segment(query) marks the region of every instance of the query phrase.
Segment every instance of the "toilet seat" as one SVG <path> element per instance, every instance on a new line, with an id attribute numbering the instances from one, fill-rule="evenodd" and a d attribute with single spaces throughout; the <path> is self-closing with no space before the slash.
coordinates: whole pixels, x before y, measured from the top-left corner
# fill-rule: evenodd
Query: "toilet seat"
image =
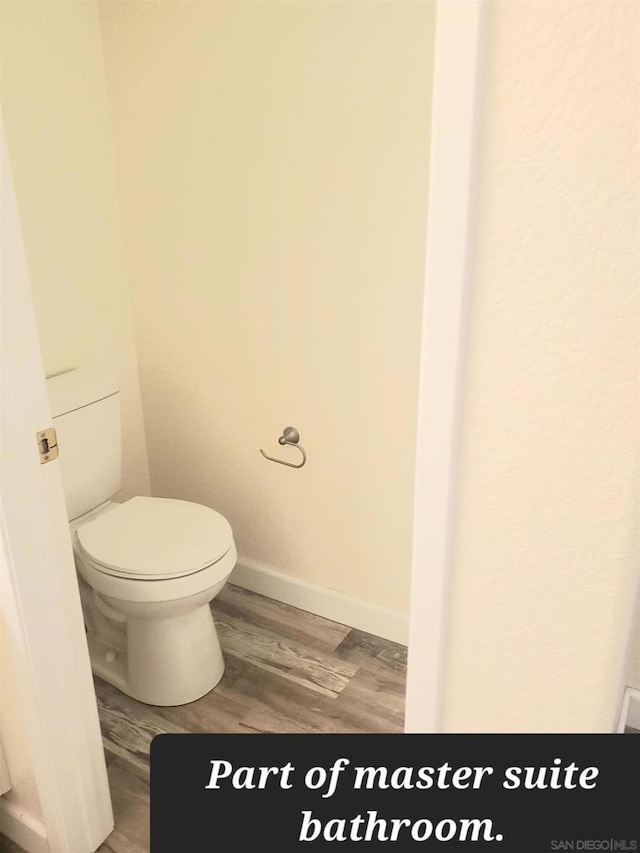
<path id="1" fill-rule="evenodd" d="M 82 525 L 77 531 L 77 542 L 82 556 L 93 569 L 106 575 L 143 582 L 183 578 L 208 568 L 207 576 L 211 575 L 213 564 L 220 562 L 220 580 L 229 573 L 228 561 L 223 559 L 233 546 L 232 530 L 224 516 L 203 505 L 181 500 L 137 496 Z"/>

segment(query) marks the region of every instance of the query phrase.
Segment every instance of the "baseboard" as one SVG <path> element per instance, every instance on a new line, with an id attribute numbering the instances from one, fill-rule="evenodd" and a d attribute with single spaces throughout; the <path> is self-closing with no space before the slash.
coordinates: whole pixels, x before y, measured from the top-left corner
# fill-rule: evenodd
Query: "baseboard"
<path id="1" fill-rule="evenodd" d="M 305 581 L 256 562 L 240 557 L 231 575 L 230 582 L 241 587 L 348 626 L 406 645 L 408 641 L 408 618 L 406 614 L 381 607 L 347 595 L 335 590 Z"/>
<path id="2" fill-rule="evenodd" d="M 44 825 L 29 814 L 4 798 L 0 798 L 0 832 L 28 853 L 49 853 L 49 847 L 46 837 L 46 831 Z"/>
<path id="3" fill-rule="evenodd" d="M 618 729 L 619 733 L 623 733 L 626 727 L 630 727 L 640 731 L 640 690 L 628 687 L 625 691 L 620 719 Z"/>

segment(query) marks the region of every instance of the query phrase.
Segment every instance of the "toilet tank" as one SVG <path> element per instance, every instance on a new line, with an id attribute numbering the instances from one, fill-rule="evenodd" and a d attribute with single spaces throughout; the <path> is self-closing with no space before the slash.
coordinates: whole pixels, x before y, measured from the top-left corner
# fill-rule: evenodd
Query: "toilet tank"
<path id="1" fill-rule="evenodd" d="M 105 372 L 87 369 L 77 369 L 47 378 L 47 388 L 54 427 L 56 431 L 61 471 L 67 508 L 68 519 L 72 520 L 96 507 L 114 495 L 121 486 L 121 437 L 119 393 L 115 377 Z"/>

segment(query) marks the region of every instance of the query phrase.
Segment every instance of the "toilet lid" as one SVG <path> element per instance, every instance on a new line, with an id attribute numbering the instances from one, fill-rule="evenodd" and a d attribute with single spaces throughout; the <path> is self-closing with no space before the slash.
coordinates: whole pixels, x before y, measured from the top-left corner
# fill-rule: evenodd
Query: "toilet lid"
<path id="1" fill-rule="evenodd" d="M 208 507 L 183 500 L 143 497 L 135 497 L 84 525 L 77 532 L 79 544 L 90 560 L 106 573 L 121 576 L 134 576 L 142 580 L 177 578 L 199 571 L 222 558 L 229 550 L 233 542 L 231 526 L 222 515 Z"/>

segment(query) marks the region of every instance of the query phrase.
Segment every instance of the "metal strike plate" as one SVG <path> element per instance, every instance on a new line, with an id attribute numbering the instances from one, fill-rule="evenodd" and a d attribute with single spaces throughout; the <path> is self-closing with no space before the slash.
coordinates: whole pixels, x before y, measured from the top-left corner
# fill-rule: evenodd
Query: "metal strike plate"
<path id="1" fill-rule="evenodd" d="M 58 457 L 58 451 L 57 438 L 55 429 L 51 427 L 37 432 L 36 435 L 41 464 L 52 461 Z"/>

